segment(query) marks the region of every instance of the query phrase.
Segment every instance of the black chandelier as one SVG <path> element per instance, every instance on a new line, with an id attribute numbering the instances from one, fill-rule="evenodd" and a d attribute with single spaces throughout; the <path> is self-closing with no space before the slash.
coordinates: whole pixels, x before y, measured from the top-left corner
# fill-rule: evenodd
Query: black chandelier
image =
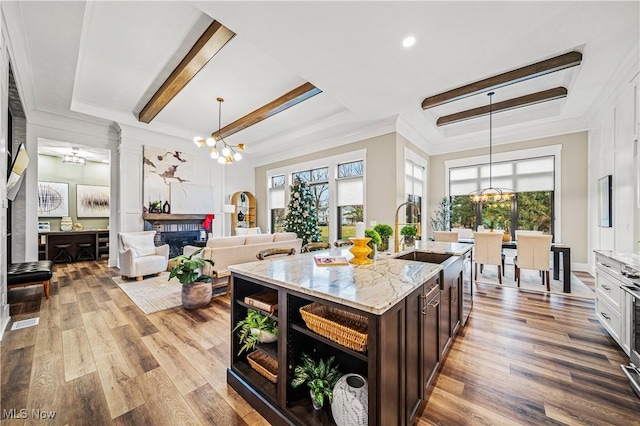
<path id="1" fill-rule="evenodd" d="M 510 189 L 494 187 L 492 179 L 492 97 L 496 92 L 489 92 L 488 95 L 490 100 L 489 109 L 489 183 L 489 187 L 473 191 L 468 195 L 473 202 L 485 204 L 492 204 L 504 201 L 509 201 L 514 194 L 514 191 Z"/>

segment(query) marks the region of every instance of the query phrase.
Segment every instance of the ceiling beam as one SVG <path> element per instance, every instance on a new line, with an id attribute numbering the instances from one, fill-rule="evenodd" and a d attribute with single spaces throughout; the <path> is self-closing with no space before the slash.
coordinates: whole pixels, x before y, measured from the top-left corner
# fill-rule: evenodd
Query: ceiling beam
<path id="1" fill-rule="evenodd" d="M 494 76 L 478 81 L 441 93 L 425 98 L 422 103 L 422 109 L 426 109 L 441 105 L 468 97 L 485 91 L 494 90 L 501 87 L 544 75 L 581 64 L 582 54 L 576 50 L 562 55 L 514 70 Z"/>
<path id="2" fill-rule="evenodd" d="M 568 92 L 566 88 L 561 87 L 551 89 L 503 101 L 493 104 L 491 109 L 492 113 L 501 112 L 513 109 L 536 104 L 566 97 Z M 440 117 L 436 122 L 437 126 L 441 126 L 483 116 L 489 114 L 490 105 L 480 107 Z"/>
<path id="3" fill-rule="evenodd" d="M 220 137 L 225 138 L 289 108 L 318 94 L 322 91 L 310 83 L 307 82 L 280 97 L 259 108 L 239 119 L 229 124 L 218 131 L 212 133 L 212 136 L 217 139 Z"/>
<path id="4" fill-rule="evenodd" d="M 141 111 L 138 116 L 139 122 L 149 123 L 225 45 L 229 41 L 235 36 L 235 33 L 220 23 L 214 20 L 210 25 L 203 33 L 190 50 Z"/>

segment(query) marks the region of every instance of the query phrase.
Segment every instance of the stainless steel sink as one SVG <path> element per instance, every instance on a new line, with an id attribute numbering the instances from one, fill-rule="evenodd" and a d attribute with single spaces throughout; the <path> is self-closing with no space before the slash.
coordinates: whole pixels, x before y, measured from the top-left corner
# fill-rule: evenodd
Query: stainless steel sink
<path id="1" fill-rule="evenodd" d="M 416 250 L 396 256 L 396 259 L 417 261 L 429 263 L 442 264 L 444 263 L 453 256 L 452 254 L 430 253 Z"/>

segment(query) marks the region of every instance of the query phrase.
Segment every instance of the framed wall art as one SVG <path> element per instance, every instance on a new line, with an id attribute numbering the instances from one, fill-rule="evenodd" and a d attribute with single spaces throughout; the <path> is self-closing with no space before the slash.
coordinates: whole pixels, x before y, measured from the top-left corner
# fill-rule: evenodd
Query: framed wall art
<path id="1" fill-rule="evenodd" d="M 600 227 L 612 227 L 612 175 L 608 175 L 599 179 L 597 184 L 598 192 L 598 223 Z"/>
<path id="2" fill-rule="evenodd" d="M 110 195 L 110 188 L 105 186 L 81 185 L 79 183 L 76 187 L 76 201 L 77 217 L 109 217 Z"/>
<path id="3" fill-rule="evenodd" d="M 68 183 L 46 182 L 38 182 L 38 216 L 43 217 L 60 217 L 69 216 L 69 196 Z"/>

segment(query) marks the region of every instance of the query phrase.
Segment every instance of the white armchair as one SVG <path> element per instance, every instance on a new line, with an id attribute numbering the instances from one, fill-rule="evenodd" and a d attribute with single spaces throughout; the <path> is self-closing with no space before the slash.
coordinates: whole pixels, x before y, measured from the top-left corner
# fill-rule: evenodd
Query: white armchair
<path id="1" fill-rule="evenodd" d="M 154 236 L 157 231 L 145 231 L 139 232 L 118 233 L 118 240 L 119 265 L 123 279 L 134 277 L 139 281 L 146 275 L 159 274 L 167 269 L 169 252 L 169 245 L 164 245 L 157 248 L 154 244 Z"/>

